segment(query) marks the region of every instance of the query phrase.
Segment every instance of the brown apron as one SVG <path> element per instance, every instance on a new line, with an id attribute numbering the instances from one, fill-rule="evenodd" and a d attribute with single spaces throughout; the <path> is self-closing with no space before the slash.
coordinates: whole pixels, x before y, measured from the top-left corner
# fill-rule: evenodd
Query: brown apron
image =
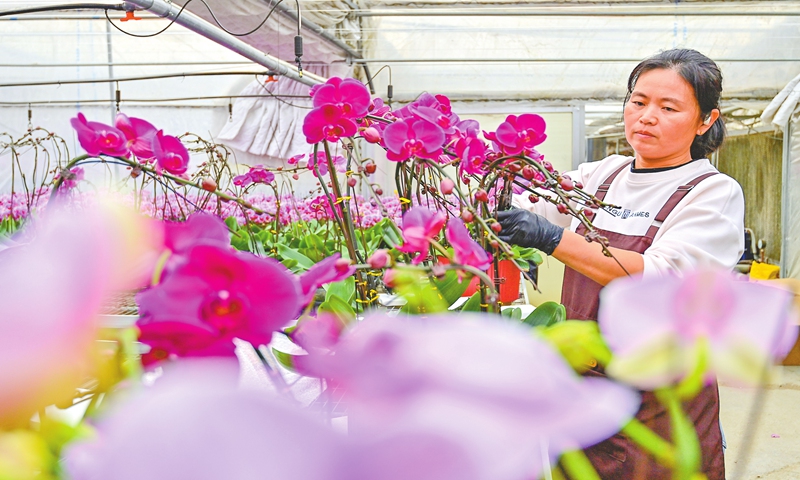
<path id="1" fill-rule="evenodd" d="M 584 450 L 603 480 L 625 480 L 629 479 L 668 480 L 672 478 L 671 471 L 657 463 L 654 459 L 620 433 Z M 683 404 L 684 409 L 695 425 L 702 449 L 702 470 L 710 480 L 725 480 L 721 432 L 719 424 L 719 396 L 716 382 L 702 389 L 696 398 Z M 601 285 L 566 266 L 562 292 L 562 302 L 566 308 L 568 319 L 597 320 Z M 658 229 L 674 208 L 693 187 L 706 178 L 717 172 L 702 175 L 677 189 L 660 210 L 644 236 L 625 235 L 598 229 L 598 233 L 606 237 L 612 247 L 643 253 L 651 246 Z M 667 440 L 671 439 L 669 415 L 652 392 L 641 392 L 642 402 L 636 418 Z M 625 164 L 609 176 L 597 190 L 596 197 L 603 200 L 615 177 L 631 164 Z M 600 368 L 592 368 L 586 376 L 605 376 Z M 575 232 L 581 235 L 586 233 L 585 227 L 581 224 Z"/>

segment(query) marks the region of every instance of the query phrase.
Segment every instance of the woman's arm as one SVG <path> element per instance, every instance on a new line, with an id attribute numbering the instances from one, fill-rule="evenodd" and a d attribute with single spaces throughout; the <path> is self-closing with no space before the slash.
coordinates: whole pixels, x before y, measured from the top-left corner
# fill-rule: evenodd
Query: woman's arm
<path id="1" fill-rule="evenodd" d="M 565 229 L 560 242 L 551 255 L 579 273 L 604 286 L 616 278 L 642 273 L 644 266 L 643 255 L 636 252 L 610 247 L 608 250 L 612 253 L 614 258 L 606 257 L 603 252 L 601 245 L 595 242 L 587 242 L 583 236 Z"/>

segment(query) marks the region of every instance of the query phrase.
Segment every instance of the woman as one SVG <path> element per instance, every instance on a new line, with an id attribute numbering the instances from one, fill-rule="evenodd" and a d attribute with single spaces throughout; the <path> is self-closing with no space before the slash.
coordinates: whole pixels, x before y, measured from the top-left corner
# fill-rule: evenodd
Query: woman
<path id="1" fill-rule="evenodd" d="M 635 152 L 634 158 L 614 155 L 601 161 L 584 164 L 568 175 L 602 200 L 618 207 L 598 211 L 591 220 L 601 235 L 609 239 L 612 258 L 606 257 L 598 243 L 589 243 L 584 239 L 585 229 L 576 219 L 569 225 L 569 217 L 556 213 L 546 201 L 532 204 L 518 197 L 514 204 L 523 208 L 498 213 L 502 239 L 523 246 L 538 248 L 567 265 L 561 297 L 570 319 L 597 320 L 600 289 L 614 279 L 625 275 L 662 276 L 700 267 L 732 269 L 743 252 L 744 225 L 744 202 L 741 188 L 735 180 L 718 172 L 707 158 L 723 141 L 726 131 L 719 112 L 722 79 L 721 72 L 714 62 L 694 50 L 676 49 L 663 52 L 641 62 L 630 75 L 624 109 L 625 136 Z M 620 435 L 587 449 L 587 453 L 604 479 L 646 478 L 650 479 L 671 478 L 670 473 Z M 725 480 L 719 420 L 719 401 L 717 385 L 711 385 L 685 406 L 697 429 L 702 448 L 702 469 L 710 480 Z M 669 417 L 650 392 L 643 392 L 643 404 L 636 417 L 669 439 Z M 603 375 L 597 368 L 589 374 Z"/>

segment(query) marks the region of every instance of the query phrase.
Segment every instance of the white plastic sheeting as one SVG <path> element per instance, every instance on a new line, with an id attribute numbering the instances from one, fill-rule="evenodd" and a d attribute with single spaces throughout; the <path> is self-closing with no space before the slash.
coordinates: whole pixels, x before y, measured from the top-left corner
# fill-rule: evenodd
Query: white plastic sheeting
<path id="1" fill-rule="evenodd" d="M 800 75 L 798 75 L 775 97 L 765 110 L 761 118 L 764 123 L 773 125 L 784 131 L 784 143 L 782 203 L 782 232 L 781 277 L 790 278 L 800 279 L 800 191 L 797 187 L 800 183 L 800 115 L 798 115 L 798 102 L 800 102 Z"/>

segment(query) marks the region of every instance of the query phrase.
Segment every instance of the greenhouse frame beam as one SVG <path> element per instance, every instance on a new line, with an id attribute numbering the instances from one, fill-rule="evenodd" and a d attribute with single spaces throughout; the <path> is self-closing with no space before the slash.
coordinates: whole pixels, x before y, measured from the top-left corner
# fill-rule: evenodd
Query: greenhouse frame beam
<path id="1" fill-rule="evenodd" d="M 484 10 L 479 8 L 458 10 L 452 9 L 445 10 L 439 9 L 414 8 L 398 10 L 362 10 L 354 12 L 355 17 L 445 17 L 468 16 L 501 16 L 568 17 L 618 17 L 693 16 L 697 17 L 718 16 L 744 16 L 748 17 L 757 16 L 800 16 L 800 10 L 795 11 L 775 10 L 749 10 L 745 7 L 739 7 L 735 10 L 726 10 L 710 8 L 701 10 L 684 7 L 671 7 L 654 9 L 624 10 L 615 10 L 611 8 L 600 10 L 572 10 L 562 7 L 558 10 L 514 7 L 516 9 L 498 9 Z"/>
<path id="2" fill-rule="evenodd" d="M 297 68 L 282 60 L 267 54 L 255 48 L 232 35 L 225 32 L 199 17 L 185 10 L 181 12 L 179 6 L 167 2 L 163 0 L 126 0 L 126 5 L 143 9 L 162 17 L 169 19 L 182 26 L 252 61 L 269 69 L 277 74 L 306 85 L 311 86 L 327 82 L 326 78 L 310 73 L 299 72 Z"/>

